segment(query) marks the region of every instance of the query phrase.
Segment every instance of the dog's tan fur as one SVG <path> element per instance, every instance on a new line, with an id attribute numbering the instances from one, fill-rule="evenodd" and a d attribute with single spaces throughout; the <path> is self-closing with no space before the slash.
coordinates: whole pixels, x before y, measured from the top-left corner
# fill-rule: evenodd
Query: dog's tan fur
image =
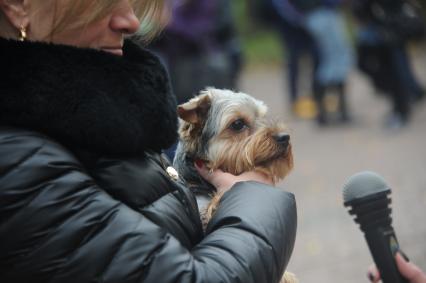
<path id="1" fill-rule="evenodd" d="M 179 132 L 181 150 L 194 161 L 202 160 L 210 170 L 218 169 L 237 175 L 247 171 L 255 171 L 260 172 L 271 178 L 275 182 L 283 180 L 293 167 L 293 158 L 291 144 L 289 143 L 284 147 L 276 141 L 276 137 L 286 132 L 285 126 L 281 123 L 274 122 L 267 119 L 267 108 L 264 103 L 242 93 L 234 93 L 228 90 L 222 90 L 210 88 L 204 91 L 198 96 L 183 104 L 178 107 L 178 113 L 181 120 Z M 202 212 L 203 224 L 207 225 L 220 201 L 221 195 L 215 194 L 206 209 Z M 290 283 L 298 282 L 292 273 L 285 272 L 282 282 Z M 214 134 L 207 140 L 202 136 L 209 126 Z M 241 123 L 245 126 L 240 130 L 235 130 L 235 123 Z M 216 102 L 218 111 L 213 107 Z M 215 115 L 221 117 L 211 117 Z"/>

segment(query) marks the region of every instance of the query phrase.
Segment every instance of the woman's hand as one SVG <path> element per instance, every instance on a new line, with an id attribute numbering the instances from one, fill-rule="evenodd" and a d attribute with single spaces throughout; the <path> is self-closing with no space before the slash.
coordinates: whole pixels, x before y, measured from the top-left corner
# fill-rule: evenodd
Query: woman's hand
<path id="1" fill-rule="evenodd" d="M 200 175 L 208 182 L 216 188 L 218 193 L 222 194 L 229 190 L 235 183 L 242 181 L 255 181 L 271 185 L 275 185 L 274 184 L 273 180 L 265 175 L 259 172 L 249 171 L 250 172 L 245 172 L 237 176 L 233 175 L 229 173 L 226 173 L 219 169 L 211 171 L 201 162 L 195 162 L 195 167 Z"/>
<path id="2" fill-rule="evenodd" d="M 420 268 L 414 264 L 405 260 L 399 252 L 398 252 L 395 257 L 398 269 L 403 277 L 407 279 L 411 283 L 426 283 L 426 276 Z M 376 266 L 373 265 L 368 268 L 368 276 L 371 282 L 375 283 L 381 280 L 379 272 Z"/>

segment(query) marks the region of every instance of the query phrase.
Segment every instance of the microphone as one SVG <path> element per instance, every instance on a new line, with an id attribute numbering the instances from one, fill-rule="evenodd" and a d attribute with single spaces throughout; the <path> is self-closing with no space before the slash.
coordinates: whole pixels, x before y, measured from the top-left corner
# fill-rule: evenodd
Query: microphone
<path id="1" fill-rule="evenodd" d="M 344 186 L 343 191 L 344 207 L 350 207 L 349 213 L 355 216 L 354 221 L 358 223 L 365 236 L 369 248 L 375 263 L 380 272 L 383 283 L 408 283 L 408 280 L 401 275 L 397 267 L 394 256 L 399 249 L 399 245 L 392 225 L 391 210 L 390 205 L 391 201 L 390 197 L 391 191 L 382 177 L 374 172 L 366 171 L 355 174 L 349 178 Z"/>

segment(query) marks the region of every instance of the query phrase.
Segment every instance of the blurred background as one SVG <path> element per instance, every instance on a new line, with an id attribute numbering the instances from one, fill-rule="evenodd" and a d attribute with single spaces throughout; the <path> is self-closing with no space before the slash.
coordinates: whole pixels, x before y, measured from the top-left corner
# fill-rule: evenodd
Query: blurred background
<path id="1" fill-rule="evenodd" d="M 250 94 L 266 102 L 269 107 L 271 116 L 286 121 L 291 135 L 295 160 L 295 170 L 278 186 L 295 194 L 298 206 L 298 230 L 295 248 L 288 269 L 296 274 L 301 282 L 368 282 L 366 271 L 372 260 L 364 236 L 343 205 L 342 188 L 348 178 L 359 171 L 370 170 L 382 175 L 392 190 L 393 225 L 402 248 L 411 260 L 426 272 L 426 115 L 426 101 L 425 97 L 426 76 L 425 1 L 391 0 L 214 0 L 175 0 L 172 21 L 157 41 L 149 47 L 161 56 L 168 67 L 175 92 L 179 102 L 184 102 L 206 86 L 229 88 Z"/>

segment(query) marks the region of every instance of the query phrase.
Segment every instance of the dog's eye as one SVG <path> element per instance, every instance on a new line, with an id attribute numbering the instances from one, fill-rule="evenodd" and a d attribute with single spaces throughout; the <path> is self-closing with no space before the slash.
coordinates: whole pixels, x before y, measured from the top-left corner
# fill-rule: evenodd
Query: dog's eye
<path id="1" fill-rule="evenodd" d="M 240 119 L 236 120 L 232 123 L 231 123 L 230 127 L 233 131 L 237 131 L 238 132 L 243 130 L 248 127 L 247 126 L 244 120 L 243 119 Z"/>

